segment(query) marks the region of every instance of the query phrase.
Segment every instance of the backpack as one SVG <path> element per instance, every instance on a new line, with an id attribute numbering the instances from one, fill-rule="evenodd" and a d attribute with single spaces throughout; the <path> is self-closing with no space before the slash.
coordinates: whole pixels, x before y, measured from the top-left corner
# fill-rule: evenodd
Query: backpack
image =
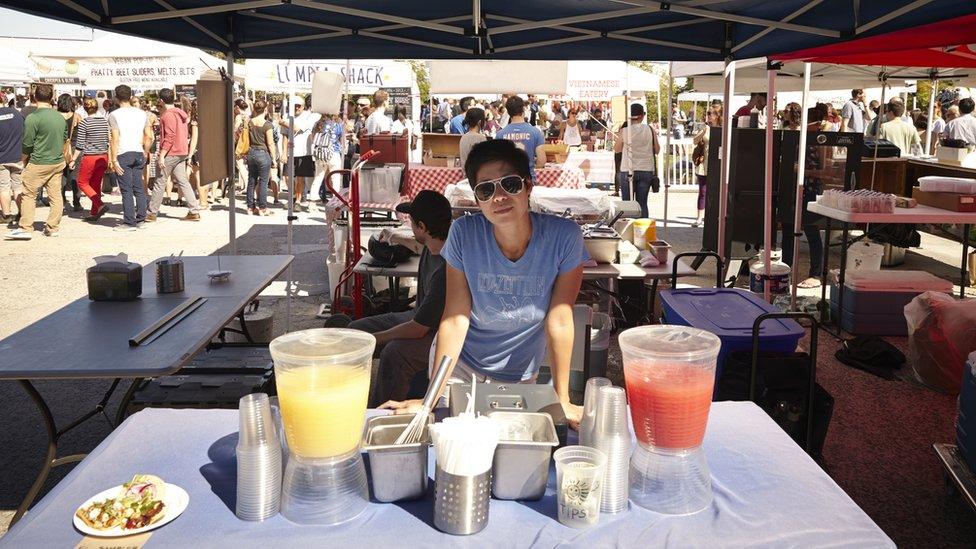
<path id="1" fill-rule="evenodd" d="M 335 136 L 333 129 L 330 127 L 323 127 L 323 130 L 314 135 L 312 145 L 312 155 L 314 159 L 325 162 L 329 162 L 334 152 Z"/>
<path id="2" fill-rule="evenodd" d="M 235 157 L 240 158 L 246 156 L 250 148 L 249 130 L 250 120 L 245 120 L 242 124 L 242 128 L 235 147 Z"/>

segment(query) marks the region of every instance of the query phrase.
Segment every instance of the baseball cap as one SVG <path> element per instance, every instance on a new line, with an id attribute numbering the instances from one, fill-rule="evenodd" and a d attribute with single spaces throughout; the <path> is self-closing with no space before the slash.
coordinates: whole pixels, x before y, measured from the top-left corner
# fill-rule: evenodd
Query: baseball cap
<path id="1" fill-rule="evenodd" d="M 452 217 L 452 212 L 450 203 L 444 195 L 435 191 L 427 190 L 423 190 L 417 194 L 413 201 L 399 204 L 395 207 L 397 212 L 409 214 L 415 222 L 424 222 L 427 226 L 438 222 L 445 223 L 449 223 Z"/>
<path id="2" fill-rule="evenodd" d="M 360 97 L 357 101 L 357 105 L 367 106 L 370 104 L 370 100 L 368 98 L 364 97 Z"/>
<path id="3" fill-rule="evenodd" d="M 630 118 L 637 118 L 641 117 L 645 115 L 645 109 L 643 105 L 639 103 L 633 103 L 630 108 Z"/>

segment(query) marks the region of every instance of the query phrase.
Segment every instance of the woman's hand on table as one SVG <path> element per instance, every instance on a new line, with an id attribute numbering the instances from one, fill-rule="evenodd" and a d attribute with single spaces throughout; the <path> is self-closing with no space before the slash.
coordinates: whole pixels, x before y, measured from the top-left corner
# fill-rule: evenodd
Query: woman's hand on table
<path id="1" fill-rule="evenodd" d="M 411 399 L 413 400 L 398 401 L 390 400 L 379 406 L 379 409 L 383 409 L 392 410 L 394 415 L 402 415 L 415 414 L 420 412 L 423 406 L 423 401 L 420 399 Z"/>
<path id="2" fill-rule="evenodd" d="M 574 404 L 568 401 L 565 401 L 561 403 L 565 415 L 570 427 L 575 430 L 578 430 L 582 414 L 582 407 Z"/>

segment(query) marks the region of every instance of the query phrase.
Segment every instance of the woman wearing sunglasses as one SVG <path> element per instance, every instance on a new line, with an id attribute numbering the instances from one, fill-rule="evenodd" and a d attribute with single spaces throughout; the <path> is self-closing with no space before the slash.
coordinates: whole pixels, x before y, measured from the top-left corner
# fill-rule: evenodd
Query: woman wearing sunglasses
<path id="1" fill-rule="evenodd" d="M 581 286 L 583 264 L 588 258 L 578 226 L 571 220 L 530 212 L 531 178 L 528 155 L 509 140 L 492 140 L 474 145 L 464 167 L 482 214 L 462 217 L 453 223 L 441 254 L 447 263 L 445 308 L 434 347 L 434 366 L 444 354 L 453 358 L 450 382 L 470 383 L 472 378 L 512 383 L 534 383 L 547 349 L 555 389 L 571 426 L 577 426 L 582 410 L 569 401 L 569 370 L 574 337 L 573 307 Z M 397 413 L 411 413 L 419 408 L 419 401 L 390 402 L 380 407 L 393 409 Z"/>

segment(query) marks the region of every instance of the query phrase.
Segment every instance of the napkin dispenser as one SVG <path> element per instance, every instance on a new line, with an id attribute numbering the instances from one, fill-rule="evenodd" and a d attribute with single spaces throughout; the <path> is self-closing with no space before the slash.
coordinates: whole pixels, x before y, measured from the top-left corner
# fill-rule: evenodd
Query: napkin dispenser
<path id="1" fill-rule="evenodd" d="M 127 301 L 137 299 L 142 293 L 142 267 L 139 263 L 129 262 L 123 253 L 118 256 L 96 258 L 96 265 L 88 268 L 86 272 L 89 299 L 93 301 Z"/>
<path id="2" fill-rule="evenodd" d="M 555 426 L 560 446 L 564 446 L 566 442 L 568 423 L 557 395 L 553 386 L 545 384 L 491 383 L 477 382 L 474 410 L 476 414 L 486 415 L 492 412 L 538 412 L 550 414 Z M 457 383 L 449 385 L 450 395 L 450 416 L 456 416 L 466 410 L 471 387 L 469 383 Z"/>

